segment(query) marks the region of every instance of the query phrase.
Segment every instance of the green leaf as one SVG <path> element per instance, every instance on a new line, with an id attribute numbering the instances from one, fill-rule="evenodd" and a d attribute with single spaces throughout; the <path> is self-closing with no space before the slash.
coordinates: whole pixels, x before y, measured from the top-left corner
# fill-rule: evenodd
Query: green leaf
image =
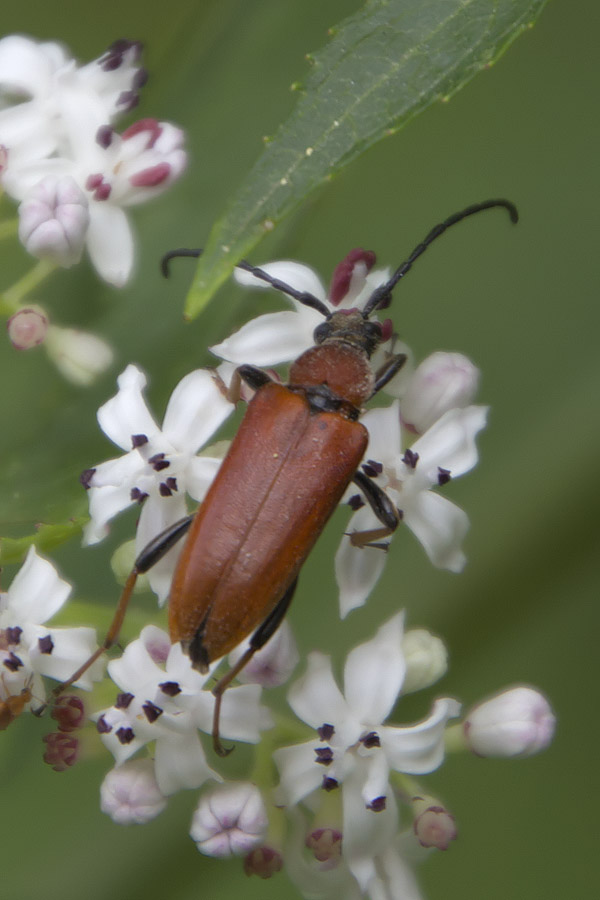
<path id="1" fill-rule="evenodd" d="M 90 519 L 86 516 L 80 516 L 61 523 L 40 525 L 35 533 L 19 538 L 0 537 L 0 564 L 6 564 L 22 562 L 30 546 L 34 545 L 41 553 L 46 553 L 54 549 L 72 538 L 81 536 L 84 526 Z"/>
<path id="2" fill-rule="evenodd" d="M 547 0 L 374 0 L 335 29 L 329 46 L 309 58 L 313 66 L 294 112 L 265 149 L 221 219 L 215 224 L 203 253 L 186 304 L 186 316 L 194 318 L 229 275 L 237 261 L 317 187 L 324 183 L 376 141 L 400 129 L 409 119 L 435 101 L 448 99 L 484 67 L 489 67 L 524 29 L 531 26 Z"/>

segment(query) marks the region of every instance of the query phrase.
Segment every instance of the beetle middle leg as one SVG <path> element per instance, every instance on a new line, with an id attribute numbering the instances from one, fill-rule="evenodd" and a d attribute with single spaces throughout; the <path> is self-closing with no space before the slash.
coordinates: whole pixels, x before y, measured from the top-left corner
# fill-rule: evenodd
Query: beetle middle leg
<path id="1" fill-rule="evenodd" d="M 358 471 L 353 478 L 354 483 L 360 488 L 374 513 L 383 525 L 378 528 L 350 534 L 350 543 L 356 547 L 375 547 L 379 549 L 387 549 L 387 544 L 377 543 L 394 532 L 398 526 L 402 517 L 399 511 L 382 488 L 363 472 Z"/>
<path id="2" fill-rule="evenodd" d="M 236 664 L 219 679 L 212 690 L 215 700 L 212 735 L 214 751 L 220 756 L 227 756 L 234 748 L 224 748 L 220 739 L 219 730 L 220 714 L 223 694 L 232 681 L 242 671 L 258 650 L 262 648 L 273 635 L 283 620 L 293 597 L 297 584 L 297 576 L 271 612 L 250 638 L 248 647 Z"/>
<path id="3" fill-rule="evenodd" d="M 390 382 L 405 364 L 407 357 L 404 353 L 391 355 L 375 374 L 375 382 L 371 396 L 372 397 Z"/>
<path id="4" fill-rule="evenodd" d="M 153 538 L 138 556 L 124 586 L 118 605 L 104 640 L 95 652 L 65 681 L 59 684 L 52 692 L 52 696 L 56 697 L 73 684 L 107 651 L 114 645 L 118 638 L 125 616 L 138 576 L 147 572 L 173 547 L 188 530 L 195 516 L 191 515 L 177 521 Z"/>

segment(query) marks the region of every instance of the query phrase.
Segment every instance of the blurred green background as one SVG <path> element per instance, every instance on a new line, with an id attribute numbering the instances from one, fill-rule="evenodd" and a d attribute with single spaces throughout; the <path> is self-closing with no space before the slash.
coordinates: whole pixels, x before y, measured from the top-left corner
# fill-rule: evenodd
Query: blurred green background
<path id="1" fill-rule="evenodd" d="M 596 289 L 598 170 L 597 64 L 598 6 L 594 0 L 549 3 L 536 27 L 517 41 L 495 67 L 481 74 L 449 103 L 428 110 L 395 136 L 372 149 L 257 249 L 255 262 L 281 256 L 302 259 L 328 278 L 335 263 L 354 245 L 375 248 L 381 263 L 398 264 L 435 222 L 475 201 L 503 195 L 518 203 L 522 222 L 514 229 L 498 211 L 464 223 L 431 249 L 396 293 L 394 318 L 419 358 L 436 349 L 461 350 L 483 368 L 481 401 L 492 405 L 489 428 L 481 437 L 482 464 L 450 493 L 471 515 L 467 568 L 461 576 L 435 571 L 407 532 L 394 542 L 384 577 L 367 606 L 339 623 L 331 561 L 345 517 L 337 514 L 305 569 L 290 618 L 303 653 L 316 646 L 338 657 L 399 607 L 407 607 L 409 626 L 426 626 L 442 635 L 451 649 L 451 669 L 438 689 L 470 703 L 504 685 L 526 681 L 546 691 L 559 717 L 556 741 L 544 755 L 512 763 L 453 757 L 427 782 L 457 816 L 460 837 L 448 852 L 431 858 L 420 874 L 430 899 L 598 897 L 596 790 L 598 745 L 598 491 L 593 486 L 599 451 L 598 307 Z M 92 390 L 81 391 L 61 381 L 41 352 L 17 354 L 6 342 L 0 355 L 1 421 L 0 521 L 2 535 L 27 533 L 35 522 L 86 508 L 76 476 L 114 452 L 95 424 L 95 409 L 114 392 L 115 376 L 132 360 L 150 375 L 149 397 L 159 416 L 173 387 L 188 370 L 211 361 L 207 348 L 253 314 L 278 307 L 276 299 L 227 287 L 202 318 L 187 326 L 180 315 L 192 268 L 182 261 L 167 284 L 158 277 L 158 259 L 170 247 L 201 245 L 229 196 L 295 100 L 287 87 L 305 73 L 304 54 L 323 45 L 328 27 L 358 8 L 357 0 L 171 0 L 170 4 L 107 0 L 97 10 L 73 0 L 3 5 L 2 31 L 64 41 L 81 60 L 94 59 L 117 36 L 143 39 L 150 76 L 138 113 L 176 121 L 188 130 L 191 162 L 186 178 L 166 197 L 135 212 L 140 247 L 137 276 L 122 293 L 99 283 L 86 265 L 57 275 L 36 295 L 58 323 L 80 325 L 110 337 L 119 360 Z M 26 900 L 43 893 L 46 900 L 77 896 L 170 899 L 298 896 L 283 876 L 266 882 L 243 877 L 238 862 L 222 863 L 200 857 L 186 832 L 196 793 L 175 797 L 165 814 L 145 828 L 119 828 L 98 810 L 98 787 L 111 759 L 102 751 L 61 776 L 40 763 L 42 725 L 28 716 L 1 735 L 0 896 Z M 84 551 L 74 542 L 54 554 L 63 574 L 76 585 L 77 597 L 104 604 L 107 623 L 117 590 L 107 563 L 116 544 L 133 534 L 134 517 L 127 516 L 106 545 Z M 2 285 L 9 285 L 29 265 L 23 251 L 2 249 Z M 423 715 L 433 692 L 398 705 L 399 721 Z M 137 609 L 156 609 L 150 595 L 136 599 Z M 141 620 L 135 612 L 127 629 L 133 635 Z"/>

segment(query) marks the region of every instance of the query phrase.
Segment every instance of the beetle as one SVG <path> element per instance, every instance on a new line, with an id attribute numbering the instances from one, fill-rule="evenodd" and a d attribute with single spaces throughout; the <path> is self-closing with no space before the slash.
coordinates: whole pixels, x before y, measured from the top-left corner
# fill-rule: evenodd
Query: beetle
<path id="1" fill-rule="evenodd" d="M 250 635 L 247 651 L 214 685 L 213 746 L 218 755 L 227 755 L 218 735 L 222 694 L 258 650 L 269 640 L 282 620 L 293 597 L 300 569 L 350 483 L 356 483 L 382 524 L 380 529 L 368 533 L 362 545 L 392 533 L 399 523 L 401 514 L 367 473 L 357 470 L 368 446 L 368 430 L 358 421 L 363 405 L 394 377 L 406 359 L 402 354 L 392 355 L 374 374 L 369 359 L 385 338 L 380 324 L 369 317 L 390 304 L 392 290 L 432 242 L 455 223 L 491 207 L 505 207 L 514 223 L 519 220 L 515 205 L 502 198 L 471 205 L 435 226 L 387 281 L 374 290 L 363 309 L 330 311 L 317 297 L 297 290 L 244 261 L 237 265 L 278 290 L 321 312 L 325 319 L 314 331 L 314 345 L 291 364 L 287 385 L 274 382 L 265 372 L 248 364 L 238 367 L 236 377 L 255 391 L 232 444 L 206 496 L 196 513 L 176 522 L 151 541 L 137 557 L 105 640 L 96 653 L 55 691 L 55 696 L 78 679 L 94 660 L 116 641 L 137 576 L 149 570 L 183 535 L 188 534 L 173 575 L 169 604 L 169 630 L 172 643 L 180 641 L 193 666 L 202 672 Z M 199 256 L 200 250 L 177 250 L 165 255 L 163 271 L 174 256 Z"/>

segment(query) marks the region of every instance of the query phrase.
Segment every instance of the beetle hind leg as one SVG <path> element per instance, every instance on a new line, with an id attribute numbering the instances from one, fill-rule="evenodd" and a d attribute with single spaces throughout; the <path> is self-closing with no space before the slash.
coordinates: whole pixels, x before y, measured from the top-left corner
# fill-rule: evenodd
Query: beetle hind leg
<path id="1" fill-rule="evenodd" d="M 248 647 L 235 665 L 218 680 L 212 691 L 215 698 L 212 735 L 214 751 L 221 757 L 227 756 L 234 749 L 233 747 L 225 748 L 221 743 L 219 729 L 222 698 L 225 691 L 231 683 L 245 667 L 259 649 L 263 647 L 276 631 L 285 615 L 293 597 L 297 583 L 297 576 L 272 611 L 251 636 Z"/>

